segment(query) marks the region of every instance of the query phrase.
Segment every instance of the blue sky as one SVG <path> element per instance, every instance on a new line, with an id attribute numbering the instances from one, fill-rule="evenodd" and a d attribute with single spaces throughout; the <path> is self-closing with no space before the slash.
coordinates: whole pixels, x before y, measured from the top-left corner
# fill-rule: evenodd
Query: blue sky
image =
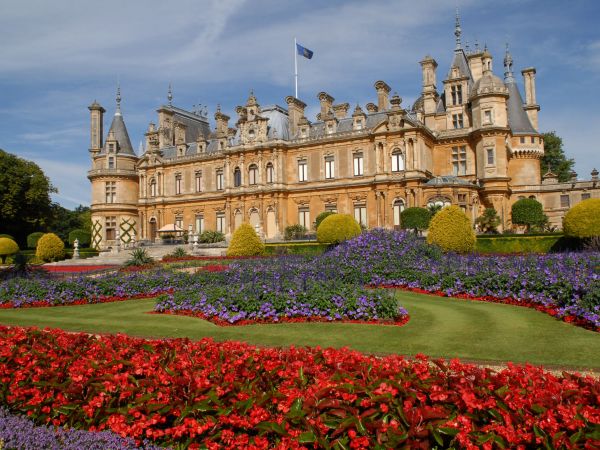
<path id="1" fill-rule="evenodd" d="M 308 119 L 313 120 L 318 108 L 317 92 L 326 91 L 339 102 L 360 103 L 377 102 L 373 82 L 384 79 L 403 99 L 407 108 L 421 92 L 420 60 L 428 53 L 438 61 L 438 90 L 448 70 L 454 47 L 454 13 L 459 5 L 464 42 L 486 44 L 494 57 L 494 73 L 502 77 L 505 42 L 509 41 L 518 83 L 522 84 L 520 69 L 534 65 L 537 70 L 537 100 L 541 106 L 540 131 L 554 130 L 563 138 L 567 155 L 574 158 L 579 178 L 588 178 L 593 167 L 600 168 L 598 89 L 600 85 L 600 2 L 594 0 L 580 1 L 505 0 L 501 2 L 467 0 L 451 1 L 318 1 L 290 2 L 278 0 L 203 0 L 143 1 L 23 0 L 3 3 L 0 21 L 0 148 L 39 163 L 59 191 L 54 200 L 69 208 L 90 203 L 90 186 L 85 174 L 89 168 L 89 104 L 96 98 L 107 110 L 105 125 L 107 129 L 114 113 L 116 84 L 119 79 L 123 96 L 122 109 L 132 143 L 136 150 L 150 121 L 156 121 L 156 108 L 165 103 L 169 82 L 173 85 L 174 104 L 189 110 L 195 104 L 207 105 L 211 119 L 218 103 L 233 118 L 236 105 L 244 104 L 252 88 L 260 104 L 285 104 L 284 97 L 293 94 L 293 37 L 315 53 L 311 61 L 299 58 L 299 97 L 308 104 Z"/>

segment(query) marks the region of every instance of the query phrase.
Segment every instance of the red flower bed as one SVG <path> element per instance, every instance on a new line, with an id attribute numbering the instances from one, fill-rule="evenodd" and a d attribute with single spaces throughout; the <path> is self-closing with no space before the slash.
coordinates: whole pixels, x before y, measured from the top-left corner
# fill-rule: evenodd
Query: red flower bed
<path id="1" fill-rule="evenodd" d="M 88 266 L 75 265 L 71 266 L 43 266 L 43 269 L 48 272 L 57 273 L 75 273 L 95 271 L 114 268 L 119 267 L 114 265 L 92 265 Z"/>
<path id="2" fill-rule="evenodd" d="M 534 366 L 511 366 L 498 372 L 457 362 L 429 361 L 422 355 L 412 362 L 397 356 L 379 358 L 344 349 L 292 348 L 287 349 L 259 348 L 236 342 L 190 341 L 186 339 L 146 340 L 124 336 L 96 336 L 30 329 L 0 327 L 0 402 L 14 411 L 25 412 L 39 422 L 98 430 L 109 429 L 126 436 L 190 448 L 399 448 L 461 447 L 466 448 L 598 448 L 600 420 L 600 382 L 592 378 L 568 374 L 557 377 Z"/>
<path id="3" fill-rule="evenodd" d="M 449 295 L 442 291 L 429 291 L 424 289 L 406 286 L 388 285 L 378 285 L 373 287 L 388 289 L 397 289 L 424 294 L 443 297 L 458 298 L 476 301 L 480 301 L 505 304 L 530 308 L 545 313 L 565 322 L 596 332 L 600 332 L 600 328 L 593 323 L 585 319 L 571 315 L 557 317 L 558 312 L 556 307 L 552 306 L 546 306 L 526 299 L 504 298 L 499 298 L 491 296 L 479 297 L 466 294 L 457 294 Z"/>
<path id="4" fill-rule="evenodd" d="M 342 323 L 365 324 L 404 326 L 411 318 L 407 315 L 401 317 L 397 320 L 330 320 L 324 317 L 317 316 L 307 317 L 280 317 L 277 322 L 270 320 L 249 319 L 245 320 L 240 320 L 234 323 L 223 320 L 216 317 L 208 317 L 204 314 L 189 310 L 170 310 L 159 312 L 150 312 L 150 314 L 161 314 L 180 315 L 199 318 L 210 322 L 220 326 L 237 326 L 261 324 L 292 323 L 305 323 L 309 322 L 328 323 Z"/>
<path id="5" fill-rule="evenodd" d="M 202 267 L 198 268 L 199 271 L 217 272 L 221 272 L 225 271 L 229 269 L 229 266 L 225 265 L 207 265 Z"/>

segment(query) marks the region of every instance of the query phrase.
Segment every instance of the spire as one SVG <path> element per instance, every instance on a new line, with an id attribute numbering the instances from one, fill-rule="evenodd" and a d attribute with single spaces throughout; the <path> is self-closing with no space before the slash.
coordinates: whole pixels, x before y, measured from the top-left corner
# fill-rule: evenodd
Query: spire
<path id="1" fill-rule="evenodd" d="M 167 99 L 168 99 L 168 105 L 171 106 L 172 106 L 172 101 L 173 97 L 172 92 L 172 87 L 171 83 L 169 83 Z"/>
<path id="2" fill-rule="evenodd" d="M 116 96 L 116 110 L 115 115 L 121 115 L 121 111 L 120 106 L 121 101 L 120 82 L 118 82 Z"/>
<path id="3" fill-rule="evenodd" d="M 458 8 L 457 6 L 456 10 L 455 31 L 454 33 L 456 38 L 456 46 L 455 50 L 461 50 L 461 33 L 460 18 Z"/>
<path id="4" fill-rule="evenodd" d="M 505 69 L 504 78 L 506 83 L 514 83 L 515 81 L 514 79 L 512 70 L 513 60 L 509 50 L 509 45 L 510 44 L 506 43 L 506 48 L 504 60 L 504 65 Z"/>

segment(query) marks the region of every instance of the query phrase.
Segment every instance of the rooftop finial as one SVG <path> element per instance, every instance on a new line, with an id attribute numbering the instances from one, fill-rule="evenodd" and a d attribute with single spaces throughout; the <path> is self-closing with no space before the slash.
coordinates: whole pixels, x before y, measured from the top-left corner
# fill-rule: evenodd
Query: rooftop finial
<path id="1" fill-rule="evenodd" d="M 169 83 L 168 92 L 167 99 L 168 97 L 168 105 L 171 106 L 172 106 L 172 101 L 173 97 L 172 92 L 172 87 L 171 83 Z"/>
<path id="2" fill-rule="evenodd" d="M 505 82 L 514 82 L 514 79 L 512 70 L 513 60 L 509 50 L 509 45 L 510 44 L 506 43 L 506 48 L 504 60 L 505 73 L 504 74 Z"/>
<path id="3" fill-rule="evenodd" d="M 116 100 L 116 110 L 115 115 L 121 115 L 121 111 L 120 106 L 121 100 L 120 83 L 119 81 L 117 85 Z"/>
<path id="4" fill-rule="evenodd" d="M 458 8 L 457 6 L 456 11 L 455 31 L 454 33 L 456 37 L 456 50 L 460 50 L 461 48 L 461 37 L 460 39 L 461 33 L 460 19 L 459 12 Z"/>
<path id="5" fill-rule="evenodd" d="M 479 46 L 479 42 L 477 38 L 475 40 L 475 52 L 478 53 L 480 52 Z"/>

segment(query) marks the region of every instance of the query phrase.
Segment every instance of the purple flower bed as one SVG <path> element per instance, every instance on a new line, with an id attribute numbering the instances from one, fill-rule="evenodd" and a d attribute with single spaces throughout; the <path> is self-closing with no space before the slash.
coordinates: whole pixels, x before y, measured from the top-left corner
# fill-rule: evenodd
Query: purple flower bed
<path id="1" fill-rule="evenodd" d="M 138 446 L 132 438 L 124 438 L 110 431 L 94 432 L 82 430 L 58 428 L 44 425 L 40 426 L 36 425 L 28 418 L 18 415 L 12 415 L 6 408 L 0 408 L 0 440 L 3 444 L 3 449 L 36 450 L 134 450 L 164 450 L 164 448 L 147 443 Z"/>

